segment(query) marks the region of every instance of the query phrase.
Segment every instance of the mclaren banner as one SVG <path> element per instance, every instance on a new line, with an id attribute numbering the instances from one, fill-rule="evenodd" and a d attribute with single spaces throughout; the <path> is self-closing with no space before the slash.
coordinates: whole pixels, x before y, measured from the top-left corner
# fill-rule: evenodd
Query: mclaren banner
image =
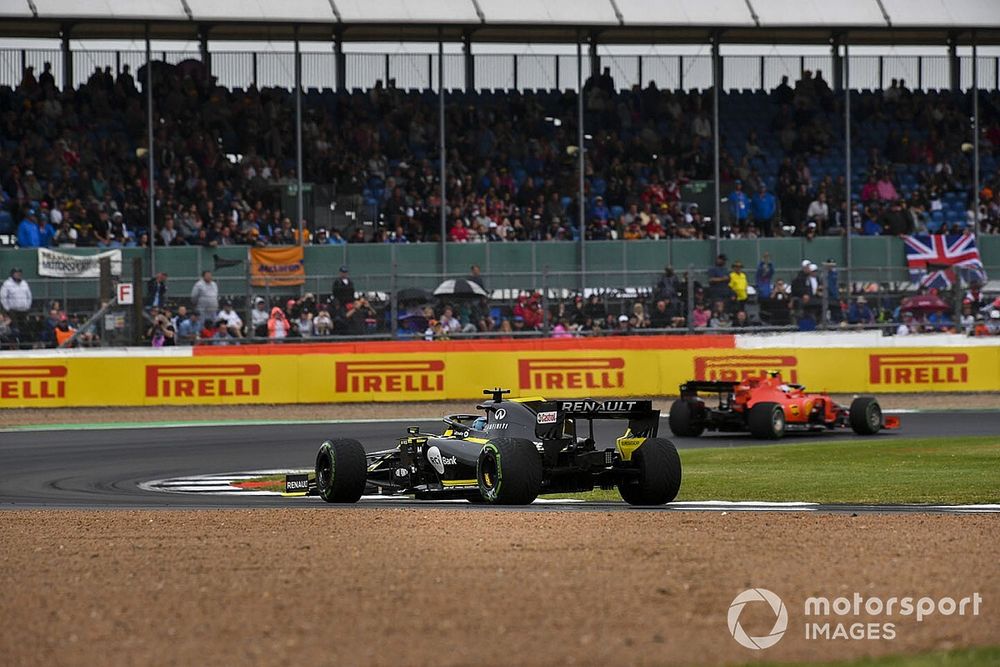
<path id="1" fill-rule="evenodd" d="M 251 280 L 251 286 L 291 286 L 304 284 L 305 280 L 304 255 L 302 246 L 291 246 L 287 247 L 263 248 L 250 248 L 249 253 Z"/>
<path id="2" fill-rule="evenodd" d="M 229 348 L 225 354 L 199 352 L 187 357 L 139 357 L 126 355 L 103 357 L 53 357 L 0 359 L 0 407 L 37 407 L 119 405 L 191 405 L 200 404 L 380 402 L 456 399 L 481 401 L 483 388 L 498 386 L 511 389 L 514 396 L 595 397 L 676 395 L 679 384 L 691 379 L 739 380 L 779 369 L 787 379 L 813 390 L 846 393 L 1000 391 L 1000 347 L 936 348 L 875 348 L 743 350 L 710 348 L 646 350 L 604 347 L 595 349 L 515 349 L 486 355 L 468 350 L 344 354 L 329 352 L 294 354 L 290 345 L 277 354 L 238 354 L 239 348 Z M 106 377 L 116 377 L 116 383 L 106 383 Z"/>

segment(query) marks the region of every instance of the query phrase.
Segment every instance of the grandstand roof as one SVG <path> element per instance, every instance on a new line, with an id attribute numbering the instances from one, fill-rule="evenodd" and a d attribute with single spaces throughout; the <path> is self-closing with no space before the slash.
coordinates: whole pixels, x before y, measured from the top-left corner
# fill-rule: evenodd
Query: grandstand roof
<path id="1" fill-rule="evenodd" d="M 943 44 L 949 37 L 968 45 L 974 32 L 980 44 L 1000 44 L 1000 15 L 995 0 L 729 0 L 534 0 L 524 3 L 496 0 L 286 0 L 276 3 L 270 0 L 4 0 L 0 5 L 0 37 L 59 37 L 65 30 L 76 39 L 143 37 L 147 26 L 156 39 L 194 39 L 200 32 L 212 39 L 291 39 L 297 27 L 302 40 L 329 40 L 335 33 L 350 41 L 395 41 L 456 40 L 467 34 L 479 42 L 574 42 L 589 35 L 604 43 L 705 43 L 714 34 L 729 43 L 825 43 L 838 34 L 855 44 Z"/>

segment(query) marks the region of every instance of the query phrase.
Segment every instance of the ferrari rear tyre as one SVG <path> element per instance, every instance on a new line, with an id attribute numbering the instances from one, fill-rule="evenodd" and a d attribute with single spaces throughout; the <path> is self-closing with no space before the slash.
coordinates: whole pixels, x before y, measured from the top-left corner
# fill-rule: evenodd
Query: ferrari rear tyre
<path id="1" fill-rule="evenodd" d="M 853 400 L 849 410 L 849 422 L 854 432 L 860 435 L 873 435 L 881 431 L 883 418 L 879 402 L 873 397 L 858 397 Z"/>
<path id="2" fill-rule="evenodd" d="M 316 480 L 318 493 L 324 501 L 332 503 L 354 503 L 360 499 L 365 489 L 367 474 L 367 460 L 363 446 L 358 441 L 351 439 L 334 439 L 323 442 L 316 458 Z"/>
<path id="3" fill-rule="evenodd" d="M 633 452 L 631 461 L 638 470 L 638 475 L 624 479 L 618 483 L 619 492 L 623 500 L 632 505 L 662 505 L 675 499 L 679 491 L 682 477 L 681 464 L 676 448 L 670 440 L 659 438 L 648 438 Z"/>
<path id="4" fill-rule="evenodd" d="M 529 440 L 517 438 L 498 438 L 488 441 L 480 453 L 477 464 L 477 479 L 480 492 L 484 500 L 488 503 L 502 505 L 520 505 L 529 504 L 536 499 L 541 488 L 542 478 L 542 462 L 534 443 Z"/>
<path id="5" fill-rule="evenodd" d="M 704 422 L 698 418 L 697 414 L 699 410 L 698 404 L 684 399 L 680 399 L 673 402 L 669 414 L 669 426 L 674 435 L 680 437 L 697 437 L 701 435 L 705 428 Z"/>
<path id="6" fill-rule="evenodd" d="M 783 436 L 786 424 L 784 411 L 780 404 L 772 402 L 756 403 L 750 410 L 748 417 L 748 425 L 750 432 L 754 437 L 762 439 L 779 439 Z"/>

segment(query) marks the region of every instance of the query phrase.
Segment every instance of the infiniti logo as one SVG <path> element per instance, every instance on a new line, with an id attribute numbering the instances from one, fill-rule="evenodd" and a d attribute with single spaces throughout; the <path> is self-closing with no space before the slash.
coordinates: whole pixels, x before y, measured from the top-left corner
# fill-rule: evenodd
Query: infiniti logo
<path id="1" fill-rule="evenodd" d="M 749 649 L 755 650 L 766 649 L 776 644 L 782 637 L 786 630 L 788 623 L 788 616 L 786 608 L 779 596 L 769 590 L 760 588 L 744 590 L 732 601 L 727 617 L 729 630 L 734 639 L 741 645 Z M 765 602 L 770 606 L 776 617 L 775 623 L 767 635 L 755 637 L 749 636 L 741 626 L 739 619 L 745 605 L 751 602 Z"/>

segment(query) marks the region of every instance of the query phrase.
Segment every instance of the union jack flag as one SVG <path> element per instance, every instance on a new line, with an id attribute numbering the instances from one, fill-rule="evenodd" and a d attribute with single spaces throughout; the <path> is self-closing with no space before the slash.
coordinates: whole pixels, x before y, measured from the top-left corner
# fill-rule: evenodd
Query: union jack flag
<path id="1" fill-rule="evenodd" d="M 985 284 L 986 275 L 974 234 L 963 234 L 961 235 L 924 235 L 902 236 L 911 278 L 914 282 L 918 281 L 922 287 L 949 288 L 959 278 L 967 283 L 977 278 Z"/>

